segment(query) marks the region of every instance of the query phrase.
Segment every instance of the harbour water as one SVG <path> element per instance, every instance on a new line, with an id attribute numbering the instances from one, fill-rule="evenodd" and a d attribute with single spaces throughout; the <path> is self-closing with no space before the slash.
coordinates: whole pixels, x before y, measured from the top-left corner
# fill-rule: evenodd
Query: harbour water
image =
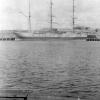
<path id="1" fill-rule="evenodd" d="M 100 96 L 100 42 L 93 41 L 89 42 L 82 40 L 56 41 L 52 40 L 54 41 L 0 41 L 0 88 L 2 89 L 6 89 L 13 90 L 11 89 L 20 90 L 30 90 L 32 91 L 30 95 L 28 100 L 77 100 L 78 95 L 79 96 L 81 100 L 99 100 Z"/>

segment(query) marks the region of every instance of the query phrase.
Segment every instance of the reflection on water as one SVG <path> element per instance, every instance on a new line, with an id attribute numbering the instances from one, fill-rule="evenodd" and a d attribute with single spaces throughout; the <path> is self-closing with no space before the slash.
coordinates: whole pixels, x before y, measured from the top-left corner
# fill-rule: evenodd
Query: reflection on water
<path id="1" fill-rule="evenodd" d="M 33 94 L 38 95 L 37 97 L 39 99 L 34 99 L 36 100 L 40 100 L 39 95 L 46 96 L 53 96 L 57 98 L 61 98 L 56 100 L 77 100 L 78 95 L 82 100 L 99 100 L 100 96 L 100 47 L 100 43 L 98 42 L 75 41 L 16 41 L 12 42 L 10 41 L 8 42 L 0 42 L 0 86 L 1 88 L 10 89 L 31 89 L 33 92 Z M 52 100 L 54 99 L 49 99 Z"/>

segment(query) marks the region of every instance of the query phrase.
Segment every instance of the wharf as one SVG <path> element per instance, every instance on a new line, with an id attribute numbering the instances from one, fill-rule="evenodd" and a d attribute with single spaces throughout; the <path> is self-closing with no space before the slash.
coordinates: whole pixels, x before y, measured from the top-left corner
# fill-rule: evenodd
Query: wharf
<path id="1" fill-rule="evenodd" d="M 0 41 L 14 41 L 16 39 L 14 38 L 0 38 Z"/>

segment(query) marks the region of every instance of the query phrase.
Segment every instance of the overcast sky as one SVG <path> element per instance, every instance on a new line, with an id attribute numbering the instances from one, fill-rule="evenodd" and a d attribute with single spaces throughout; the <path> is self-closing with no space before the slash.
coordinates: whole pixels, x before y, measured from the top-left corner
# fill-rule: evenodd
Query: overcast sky
<path id="1" fill-rule="evenodd" d="M 27 29 L 28 27 L 28 21 L 26 17 L 19 12 L 23 12 L 27 17 L 28 14 L 28 0 L 0 0 L 0 29 Z M 85 26 L 89 26 L 95 28 L 100 28 L 100 0 L 75 0 L 75 4 L 76 6 L 75 11 L 76 9 L 76 13 L 75 15 L 77 19 L 76 20 L 76 25 Z M 49 23 L 50 17 L 49 19 L 50 8 L 49 10 L 50 4 L 50 0 L 31 0 L 31 7 L 32 25 L 32 29 L 37 29 L 42 28 L 49 27 Z M 71 27 L 72 25 L 72 0 L 53 0 L 54 5 L 53 6 L 53 13 L 55 17 L 54 16 L 54 20 L 57 24 L 54 25 L 54 27 L 63 28 Z"/>

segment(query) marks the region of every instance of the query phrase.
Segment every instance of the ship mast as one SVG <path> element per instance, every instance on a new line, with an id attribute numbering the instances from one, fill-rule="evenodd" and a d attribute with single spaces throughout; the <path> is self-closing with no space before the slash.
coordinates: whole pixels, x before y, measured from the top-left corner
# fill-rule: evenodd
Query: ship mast
<path id="1" fill-rule="evenodd" d="M 50 0 L 50 30 L 52 33 L 53 25 L 53 16 L 52 11 L 53 13 L 52 8 L 53 8 L 53 4 L 52 0 Z"/>
<path id="2" fill-rule="evenodd" d="M 31 32 L 31 13 L 30 8 L 31 10 L 30 1 L 30 0 L 29 1 L 29 13 L 28 18 L 29 28 L 29 32 Z"/>
<path id="3" fill-rule="evenodd" d="M 75 0 L 73 0 L 73 19 L 72 17 L 73 21 L 73 34 L 75 32 L 74 28 L 75 30 Z"/>

